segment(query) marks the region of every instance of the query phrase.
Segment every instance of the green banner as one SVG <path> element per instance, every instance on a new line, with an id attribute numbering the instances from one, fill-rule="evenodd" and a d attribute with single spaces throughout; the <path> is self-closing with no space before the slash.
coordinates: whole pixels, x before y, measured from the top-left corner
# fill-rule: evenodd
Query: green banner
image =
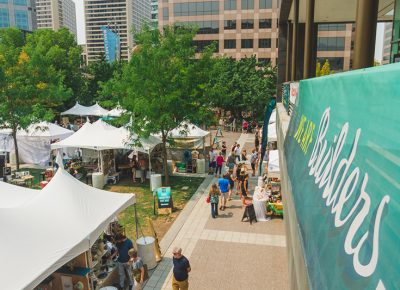
<path id="1" fill-rule="evenodd" d="M 288 172 L 293 194 L 301 239 L 309 275 L 310 288 L 317 289 L 399 289 L 400 285 L 399 265 L 400 255 L 400 63 L 338 74 L 301 81 L 299 97 L 294 110 L 285 142 L 285 153 Z"/>

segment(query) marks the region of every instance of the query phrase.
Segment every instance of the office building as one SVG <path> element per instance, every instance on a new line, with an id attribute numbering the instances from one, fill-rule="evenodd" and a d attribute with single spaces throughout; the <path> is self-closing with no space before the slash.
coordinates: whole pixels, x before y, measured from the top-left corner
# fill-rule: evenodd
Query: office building
<path id="1" fill-rule="evenodd" d="M 391 22 L 384 24 L 384 35 L 383 40 L 382 59 L 382 65 L 390 63 L 391 43 L 392 35 L 392 31 L 393 23 Z"/>
<path id="2" fill-rule="evenodd" d="M 37 27 L 39 29 L 50 29 L 57 30 L 64 27 L 70 30 L 70 32 L 77 36 L 76 17 L 75 3 L 71 0 L 35 0 L 36 15 Z"/>
<path id="3" fill-rule="evenodd" d="M 26 31 L 33 31 L 36 27 L 35 19 L 34 14 L 34 5 L 33 0 L 0 0 L 0 28 L 16 27 Z"/>
<path id="4" fill-rule="evenodd" d="M 278 30 L 279 0 L 231 0 L 209 1 L 187 2 L 187 0 L 172 0 L 170 1 L 159 1 L 158 20 L 160 30 L 165 25 L 176 23 L 195 25 L 200 29 L 194 40 L 199 50 L 215 41 L 217 45 L 217 53 L 223 55 L 237 59 L 255 55 L 259 61 L 270 62 L 273 66 L 277 65 L 278 49 Z M 338 71 L 350 69 L 352 24 L 320 24 L 318 36 L 318 58 L 322 64 L 328 59 L 332 70 Z"/>
<path id="5" fill-rule="evenodd" d="M 318 61 L 321 63 L 321 68 L 324 63 L 326 59 L 329 61 L 331 71 L 346 71 L 351 69 L 352 62 L 351 61 L 351 52 L 353 48 L 353 25 L 341 23 L 342 24 L 318 24 L 317 56 Z"/>
<path id="6" fill-rule="evenodd" d="M 88 62 L 98 59 L 99 56 L 104 55 L 105 51 L 103 32 L 102 27 L 107 26 L 119 35 L 120 47 L 120 51 L 119 55 L 121 59 L 128 60 L 130 55 L 130 51 L 133 46 L 133 35 L 132 31 L 140 31 L 141 27 L 144 22 L 150 22 L 151 12 L 150 0 L 84 0 L 86 32 L 87 58 Z"/>
<path id="7" fill-rule="evenodd" d="M 158 28 L 158 0 L 151 0 L 151 26 L 154 28 Z"/>

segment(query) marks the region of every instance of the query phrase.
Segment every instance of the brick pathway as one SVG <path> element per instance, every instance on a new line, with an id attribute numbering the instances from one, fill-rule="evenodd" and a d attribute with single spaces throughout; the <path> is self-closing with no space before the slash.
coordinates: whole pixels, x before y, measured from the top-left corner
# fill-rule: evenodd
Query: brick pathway
<path id="1" fill-rule="evenodd" d="M 210 213 L 210 205 L 205 202 L 205 198 L 212 183 L 216 182 L 217 178 L 208 177 L 190 201 L 161 242 L 161 246 L 164 257 L 150 277 L 144 289 L 148 290 L 159 289 L 171 289 L 172 261 L 172 248 L 178 246 L 183 249 L 183 253 L 190 261 L 192 268 L 189 279 L 190 289 L 239 289 L 288 289 L 288 276 L 285 231 L 283 219 L 276 219 L 266 222 L 258 222 L 251 225 L 247 222 L 241 222 L 243 211 L 238 195 L 228 203 L 228 207 L 225 211 L 219 212 L 218 218 L 212 219 Z M 228 151 L 235 140 L 249 151 L 254 145 L 254 135 L 228 132 L 224 132 L 224 138 L 227 142 Z M 250 178 L 250 185 L 251 193 L 257 178 Z"/>

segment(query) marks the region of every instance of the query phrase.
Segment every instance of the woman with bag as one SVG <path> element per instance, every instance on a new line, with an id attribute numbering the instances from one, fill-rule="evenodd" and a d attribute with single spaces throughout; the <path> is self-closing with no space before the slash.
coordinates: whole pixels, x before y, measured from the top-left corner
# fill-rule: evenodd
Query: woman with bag
<path id="1" fill-rule="evenodd" d="M 212 218 L 216 218 L 217 215 L 218 217 L 218 203 L 219 199 L 220 191 L 217 184 L 215 183 L 214 183 L 211 188 L 208 197 L 208 199 L 211 204 L 211 212 Z"/>
<path id="2" fill-rule="evenodd" d="M 245 201 L 248 195 L 249 191 L 248 187 L 248 183 L 249 175 L 246 173 L 243 178 L 242 182 L 241 183 L 241 196 L 243 204 L 242 206 L 244 206 L 246 205 Z"/>
<path id="3" fill-rule="evenodd" d="M 133 274 L 134 281 L 135 283 L 134 290 L 142 290 L 142 286 L 145 278 L 145 270 L 143 262 L 141 258 L 137 256 L 137 252 L 135 249 L 131 249 L 127 252 L 130 257 L 129 264 L 131 265 Z"/>

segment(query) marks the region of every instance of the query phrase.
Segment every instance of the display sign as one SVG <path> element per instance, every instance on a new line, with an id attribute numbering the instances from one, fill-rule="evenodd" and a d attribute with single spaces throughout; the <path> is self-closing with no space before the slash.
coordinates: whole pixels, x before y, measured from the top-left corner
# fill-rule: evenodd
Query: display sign
<path id="1" fill-rule="evenodd" d="M 101 29 L 103 32 L 105 55 L 107 62 L 111 63 L 115 61 L 119 60 L 120 52 L 120 36 L 109 27 L 107 26 L 102 26 Z"/>
<path id="2" fill-rule="evenodd" d="M 399 231 L 400 209 L 400 153 L 399 149 L 400 131 L 400 83 L 398 79 L 400 72 L 400 64 L 392 64 L 384 66 L 338 74 L 301 81 L 298 102 L 292 116 L 285 142 L 285 152 L 287 168 L 291 186 L 309 277 L 310 289 L 398 289 L 399 285 L 400 237 Z"/>
<path id="3" fill-rule="evenodd" d="M 169 187 L 161 187 L 157 189 L 158 208 L 172 208 L 173 202 L 172 203 L 171 188 Z"/>

